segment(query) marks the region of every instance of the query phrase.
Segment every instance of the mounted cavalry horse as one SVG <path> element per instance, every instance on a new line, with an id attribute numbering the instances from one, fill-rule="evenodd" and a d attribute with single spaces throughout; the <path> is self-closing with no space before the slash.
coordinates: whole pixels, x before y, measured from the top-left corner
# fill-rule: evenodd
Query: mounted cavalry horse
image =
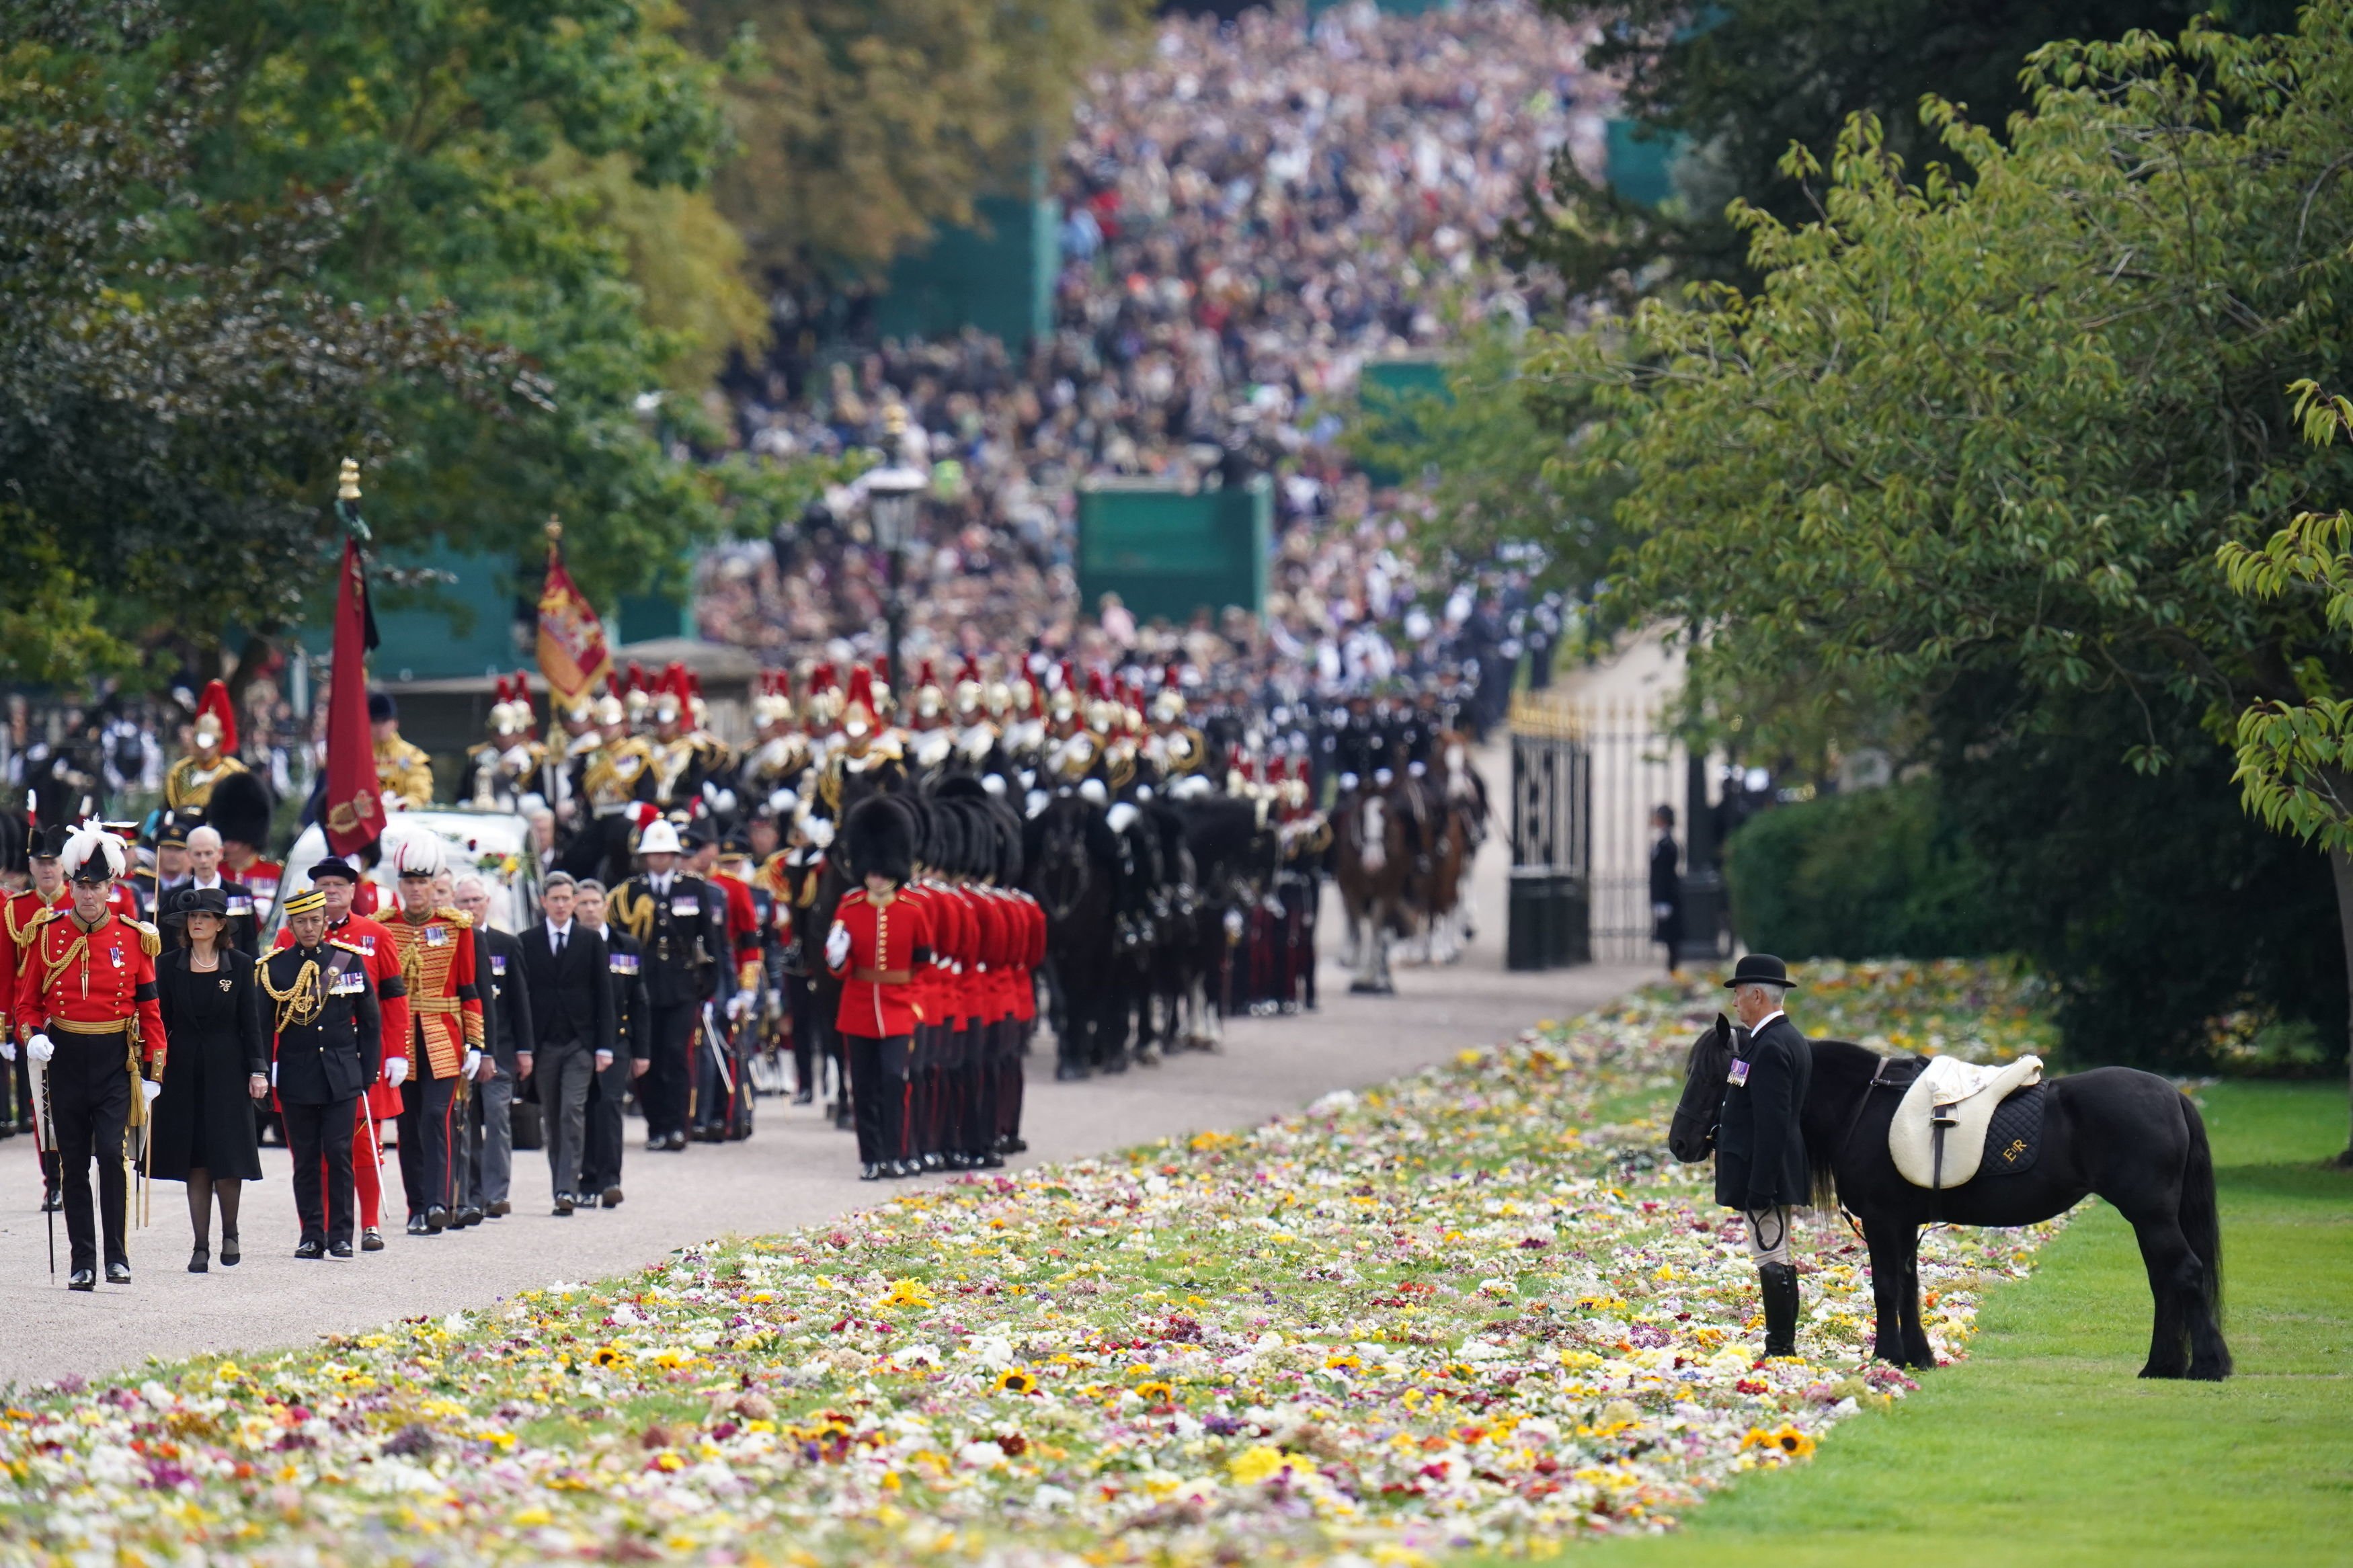
<path id="1" fill-rule="evenodd" d="M 2192 1101 L 2164 1079 L 2128 1068 L 2099 1068 L 2028 1088 L 1977 1112 L 1977 1130 L 1994 1129 L 1973 1174 L 1953 1185 L 1915 1184 L 1899 1167 L 1899 1148 L 1914 1177 L 1939 1175 L 1918 1165 L 1918 1145 L 1890 1138 L 1908 1110 L 1924 1137 L 1938 1122 L 1970 1125 L 1955 1106 L 1929 1104 L 1931 1058 L 1887 1057 L 1844 1040 L 1812 1040 L 1810 1070 L 1799 1115 L 1817 1208 L 1837 1204 L 1858 1222 L 1870 1253 L 1876 1313 L 1875 1357 L 1918 1368 L 1936 1364 L 1920 1317 L 1917 1252 L 1920 1226 L 1930 1223 L 2011 1227 L 2053 1218 L 2092 1194 L 2108 1201 L 2135 1228 L 2154 1299 L 2154 1328 L 2144 1377 L 2221 1380 L 2232 1370 L 2220 1326 L 2221 1262 L 2212 1159 L 2200 1116 Z M 1668 1142 L 1676 1159 L 1695 1163 L 1715 1152 L 1729 1078 L 1748 1042 L 1722 1015 L 1694 1041 Z M 1978 1159 L 1978 1148 L 1937 1142 L 1933 1157 L 1951 1171 Z"/>

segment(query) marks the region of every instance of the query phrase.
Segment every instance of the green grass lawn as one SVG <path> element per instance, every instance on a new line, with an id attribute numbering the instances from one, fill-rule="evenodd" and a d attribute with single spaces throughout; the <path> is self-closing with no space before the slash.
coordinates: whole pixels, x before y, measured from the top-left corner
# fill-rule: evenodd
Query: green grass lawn
<path id="1" fill-rule="evenodd" d="M 2135 1375 L 2146 1354 L 2151 1305 L 2131 1231 L 2109 1208 L 2092 1204 L 2045 1252 L 2034 1277 L 1990 1296 L 1967 1363 L 1924 1377 L 1922 1390 L 1885 1415 L 1857 1417 L 1837 1427 L 1810 1465 L 1746 1479 L 1694 1512 L 1677 1536 L 1597 1543 L 1582 1560 L 1599 1564 L 1852 1563 L 1864 1564 L 2253 1564 L 2263 1568 L 2353 1563 L 2353 1174 L 2319 1166 L 2346 1142 L 2347 1101 L 2343 1086 L 2231 1083 L 2201 1094 L 2218 1165 L 2226 1266 L 2226 1325 L 2239 1374 L 2224 1385 L 2141 1382 Z"/>

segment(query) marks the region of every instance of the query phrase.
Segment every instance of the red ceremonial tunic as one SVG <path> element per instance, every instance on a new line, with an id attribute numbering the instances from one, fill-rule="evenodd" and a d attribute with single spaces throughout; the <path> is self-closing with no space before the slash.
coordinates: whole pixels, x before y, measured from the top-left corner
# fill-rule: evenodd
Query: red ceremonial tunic
<path id="1" fill-rule="evenodd" d="M 167 1043 L 157 996 L 152 950 L 161 947 L 154 930 L 109 915 L 87 931 L 72 913 L 51 910 L 34 928 L 16 980 L 15 1019 L 25 1038 L 39 1033 L 100 1034 L 136 1022 L 141 1058 L 150 1078 L 162 1078 Z"/>
<path id="2" fill-rule="evenodd" d="M 844 1036 L 883 1039 L 910 1034 L 923 1018 L 914 983 L 916 973 L 928 959 L 931 937 L 923 902 L 902 892 L 878 903 L 861 888 L 844 895 L 837 908 L 833 930 L 848 934 L 848 951 L 839 965 L 828 963 L 828 971 L 843 982 L 836 1027 Z M 828 949 L 836 945 L 828 932 Z"/>
<path id="3" fill-rule="evenodd" d="M 55 900 L 45 900 L 37 891 L 29 889 L 0 900 L 0 1040 L 20 1039 L 25 1037 L 12 1032 L 16 984 L 24 953 L 29 949 L 35 922 L 53 907 L 65 907 L 69 895 L 62 886 Z"/>
<path id="4" fill-rule="evenodd" d="M 1023 1022 L 1033 1020 L 1036 1015 L 1034 972 L 1045 956 L 1046 921 L 1041 906 L 1028 891 L 1016 889 L 1011 895 L 1022 912 L 1025 932 L 1017 966 L 1013 1000 L 1013 1016 Z"/>

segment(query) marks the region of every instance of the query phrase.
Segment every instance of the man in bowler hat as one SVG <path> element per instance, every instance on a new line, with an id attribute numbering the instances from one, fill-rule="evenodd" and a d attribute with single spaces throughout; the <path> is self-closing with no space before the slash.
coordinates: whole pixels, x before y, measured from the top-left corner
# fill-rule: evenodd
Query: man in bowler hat
<path id="1" fill-rule="evenodd" d="M 1744 1033 L 1736 1037 L 1723 1101 L 1716 1151 L 1716 1200 L 1743 1215 L 1748 1249 L 1758 1268 L 1768 1356 L 1795 1355 L 1799 1292 L 1789 1245 L 1793 1210 L 1810 1201 L 1810 1170 L 1800 1120 L 1810 1078 L 1811 1046 L 1783 1012 L 1786 994 L 1794 986 L 1782 959 L 1752 952 L 1740 958 L 1728 984 Z"/>

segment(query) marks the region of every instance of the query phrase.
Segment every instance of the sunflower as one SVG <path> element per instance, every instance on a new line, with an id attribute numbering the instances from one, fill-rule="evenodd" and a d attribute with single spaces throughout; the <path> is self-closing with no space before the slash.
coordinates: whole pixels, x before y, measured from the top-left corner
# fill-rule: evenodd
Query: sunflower
<path id="1" fill-rule="evenodd" d="M 609 1367 L 619 1363 L 626 1359 L 626 1352 L 616 1346 L 608 1344 L 597 1348 L 589 1358 L 598 1367 Z"/>
<path id="2" fill-rule="evenodd" d="M 996 1381 L 995 1387 L 997 1392 L 1026 1395 L 1037 1393 L 1039 1385 L 1036 1376 L 1026 1368 L 1015 1367 L 1003 1371 Z"/>
<path id="3" fill-rule="evenodd" d="M 1147 1404 L 1166 1403 L 1174 1399 L 1174 1390 L 1172 1383 L 1163 1381 L 1148 1381 L 1137 1384 L 1133 1391 Z"/>

